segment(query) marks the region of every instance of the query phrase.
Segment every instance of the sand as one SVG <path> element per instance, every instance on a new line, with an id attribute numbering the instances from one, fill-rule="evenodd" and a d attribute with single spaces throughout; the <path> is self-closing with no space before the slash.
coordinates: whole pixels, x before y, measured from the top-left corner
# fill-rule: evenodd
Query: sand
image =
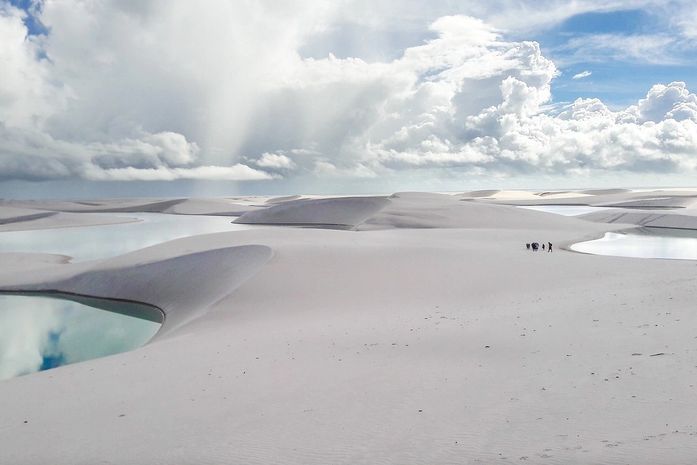
<path id="1" fill-rule="evenodd" d="M 317 199 L 297 199 L 273 203 L 268 208 L 247 212 L 235 220 L 236 223 L 247 224 L 263 224 L 329 227 L 344 229 L 348 229 L 356 227 L 381 210 L 389 204 L 389 200 L 384 197 L 343 197 L 339 198 Z"/>
<path id="2" fill-rule="evenodd" d="M 73 264 L 54 256 L 16 256 L 0 272 L 0 285 L 5 289 L 49 289 L 143 301 L 160 307 L 167 315 L 164 326 L 151 343 L 133 351 L 0 382 L 0 463 L 17 464 L 221 464 L 466 464 L 470 463 L 693 464 L 697 458 L 697 428 L 694 418 L 697 377 L 695 340 L 697 279 L 694 262 L 590 256 L 562 250 L 568 244 L 629 225 L 591 221 L 514 208 L 486 200 L 462 200 L 462 196 L 407 193 L 368 201 L 328 199 L 318 204 L 294 200 L 268 203 L 266 219 L 317 226 L 298 228 L 280 226 L 184 238 L 107 260 Z M 524 242 L 552 241 L 559 247 L 553 254 L 527 252 Z M 640 201 L 646 193 L 599 193 L 601 204 L 609 196 Z M 344 224 L 353 230 L 326 229 L 327 224 Z M 273 209 L 291 204 L 296 213 Z"/>
<path id="3" fill-rule="evenodd" d="M 134 218 L 110 216 L 88 213 L 80 214 L 61 212 L 39 209 L 20 208 L 5 206 L 0 206 L 0 232 L 5 231 L 20 231 L 40 229 L 49 229 L 71 227 L 80 227 L 98 225 L 116 224 L 140 221 Z"/>

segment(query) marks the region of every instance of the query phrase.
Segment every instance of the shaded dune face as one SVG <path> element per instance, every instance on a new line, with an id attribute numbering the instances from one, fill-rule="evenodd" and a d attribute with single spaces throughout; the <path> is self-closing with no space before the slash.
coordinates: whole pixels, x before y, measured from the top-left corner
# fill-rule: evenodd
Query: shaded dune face
<path id="1" fill-rule="evenodd" d="M 697 197 L 693 196 L 661 196 L 657 197 L 651 197 L 643 199 L 611 202 L 604 206 L 623 208 L 646 209 L 669 209 L 690 208 L 697 205 Z"/>
<path id="2" fill-rule="evenodd" d="M 275 197 L 267 200 L 266 203 L 270 205 L 288 202 L 301 199 L 301 195 L 291 195 L 287 196 Z"/>
<path id="3" fill-rule="evenodd" d="M 580 193 L 591 195 L 601 195 L 622 194 L 632 192 L 627 189 L 616 188 L 614 189 L 610 189 L 592 189 L 580 191 Z"/>
<path id="4" fill-rule="evenodd" d="M 266 209 L 245 213 L 234 222 L 245 224 L 265 224 L 325 227 L 333 227 L 343 229 L 349 229 L 354 228 L 387 206 L 391 201 L 384 197 L 347 197 L 343 198 L 314 199 L 306 200 L 293 200 L 274 205 Z"/>
<path id="5" fill-rule="evenodd" d="M 463 197 L 471 197 L 476 198 L 489 197 L 494 195 L 500 192 L 499 190 L 479 190 L 477 191 L 473 191 L 467 192 L 463 194 Z"/>
<path id="6" fill-rule="evenodd" d="M 29 208 L 9 206 L 0 201 L 0 232 L 7 231 L 41 229 L 63 227 L 75 227 L 91 225 L 97 225 L 121 223 L 135 221 L 127 218 L 119 218 L 95 214 L 80 214 L 48 209 Z"/>
<path id="7" fill-rule="evenodd" d="M 38 211 L 26 209 L 14 208 L 9 208 L 5 207 L 0 214 L 0 225 L 16 223 L 35 220 L 38 219 L 45 218 L 56 215 L 58 212 L 44 211 Z"/>
<path id="8" fill-rule="evenodd" d="M 683 215 L 671 213 L 664 214 L 647 211 L 642 212 L 628 211 L 604 211 L 582 215 L 581 218 L 588 221 L 612 224 L 610 223 L 626 224 L 649 227 L 687 229 L 697 229 L 697 217 L 690 215 Z"/>
<path id="9" fill-rule="evenodd" d="M 507 206 L 466 201 L 447 194 L 404 192 L 394 194 L 389 197 L 355 197 L 300 200 L 291 200 L 262 209 L 246 213 L 237 219 L 235 223 L 250 224 L 288 225 L 320 228 L 370 230 L 404 228 L 473 228 L 492 227 L 503 224 L 510 226 L 514 224 L 521 225 L 533 223 L 543 218 L 554 227 L 571 227 L 575 220 L 544 215 Z"/>
<path id="10" fill-rule="evenodd" d="M 578 226 L 579 220 L 517 208 L 505 205 L 491 204 L 444 194 L 418 193 L 395 193 L 390 199 L 390 203 L 362 223 L 357 229 L 361 230 L 463 228 L 474 229 L 508 227 L 529 227 L 538 225 L 554 229 L 571 229 Z"/>
<path id="11" fill-rule="evenodd" d="M 81 264 L 60 265 L 58 275 L 54 279 L 30 284 L 0 287 L 1 291 L 60 292 L 101 298 L 125 300 L 153 305 L 161 309 L 164 314 L 163 326 L 157 337 L 165 335 L 171 331 L 205 314 L 210 305 L 230 294 L 246 280 L 257 272 L 273 255 L 271 248 L 263 245 L 246 245 L 212 249 L 163 259 L 148 259 L 148 254 L 167 252 L 171 243 L 166 244 L 112 259 L 91 262 L 88 266 Z M 145 260 L 137 260 L 140 254 Z"/>
<path id="12" fill-rule="evenodd" d="M 13 204 L 23 208 L 76 213 L 83 212 L 110 213 L 127 212 L 161 212 L 167 209 L 185 201 L 187 199 L 157 199 L 153 200 L 143 199 L 113 199 L 115 200 L 97 201 L 43 201 L 28 200 L 24 201 L 12 201 Z"/>

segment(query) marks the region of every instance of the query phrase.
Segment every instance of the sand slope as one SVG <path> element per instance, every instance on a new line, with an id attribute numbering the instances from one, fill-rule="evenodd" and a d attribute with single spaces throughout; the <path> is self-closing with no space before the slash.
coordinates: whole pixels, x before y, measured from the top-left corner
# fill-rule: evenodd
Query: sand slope
<path id="1" fill-rule="evenodd" d="M 390 201 L 383 197 L 343 197 L 339 198 L 301 200 L 292 200 L 274 204 L 266 209 L 245 213 L 234 222 L 245 224 L 308 225 L 330 227 L 350 228 L 355 227 L 388 205 Z"/>
<path id="2" fill-rule="evenodd" d="M 46 210 L 78 213 L 83 212 L 160 212 L 176 204 L 184 201 L 184 199 L 108 199 L 106 200 L 84 201 L 42 200 L 29 200 L 5 201 L 4 205 Z"/>
<path id="3" fill-rule="evenodd" d="M 0 232 L 5 231 L 24 231 L 29 230 L 87 226 L 96 225 L 103 225 L 125 223 L 138 221 L 137 219 L 94 214 L 89 213 L 85 214 L 79 214 L 51 211 L 47 211 L 12 207 L 0 205 Z"/>
<path id="4" fill-rule="evenodd" d="M 697 280 L 693 262 L 591 256 L 559 250 L 551 254 L 527 252 L 523 244 L 531 238 L 563 244 L 616 226 L 422 194 L 399 194 L 364 223 L 380 230 L 362 231 L 279 227 L 184 238 L 103 262 L 67 265 L 47 260 L 18 272 L 0 271 L 0 286 L 55 286 L 75 290 L 136 296 L 177 312 L 182 319 L 145 347 L 126 353 L 0 382 L 0 464 L 86 464 L 105 462 L 129 464 L 417 464 L 520 464 L 693 464 L 697 455 L 697 426 L 694 421 L 695 343 Z M 360 220 L 353 203 L 328 202 L 317 208 L 348 206 L 348 211 L 331 213 L 332 218 Z M 312 215 L 300 207 L 296 218 L 285 212 L 285 219 L 305 220 Z M 459 222 L 472 227 L 438 227 Z"/>
<path id="5" fill-rule="evenodd" d="M 453 196 L 440 194 L 408 193 L 398 193 L 390 197 L 390 203 L 359 226 L 359 230 L 369 230 L 399 228 L 511 228 L 515 227 L 525 229 L 547 228 L 551 229 L 562 228 L 579 228 L 578 219 L 506 206 L 489 204 L 459 199 Z"/>
<path id="6" fill-rule="evenodd" d="M 259 208 L 251 205 L 240 204 L 228 199 L 187 199 L 170 206 L 160 211 L 164 213 L 191 215 L 204 215 L 227 216 L 239 216 L 249 211 L 255 210 Z"/>
<path id="7" fill-rule="evenodd" d="M 93 212 L 91 213 L 140 212 L 182 214 L 201 215 L 214 215 L 237 216 L 247 211 L 254 209 L 256 204 L 264 204 L 266 198 L 241 198 L 237 199 L 211 198 L 179 199 L 117 199 L 77 201 L 28 200 L 24 201 L 3 201 L 0 205 L 5 208 L 23 208 L 28 209 L 80 213 Z"/>
<path id="8" fill-rule="evenodd" d="M 14 223 L 30 221 L 52 216 L 58 214 L 55 212 L 43 211 L 39 211 L 27 209 L 9 207 L 0 208 L 0 225 L 6 225 Z"/>
<path id="9" fill-rule="evenodd" d="M 13 266 L 12 272 L 6 272 L 0 291 L 17 290 L 36 291 L 49 290 L 98 297 L 122 299 L 151 304 L 158 307 L 165 313 L 166 319 L 160 334 L 165 334 L 187 322 L 200 316 L 213 303 L 227 295 L 260 269 L 272 256 L 271 248 L 261 245 L 250 245 L 213 248 L 204 243 L 195 248 L 179 249 L 177 241 L 159 245 L 111 259 L 73 264 L 66 264 L 66 257 L 35 254 L 0 254 L 11 264 L 15 261 L 29 261 L 32 265 L 21 268 Z"/>
<path id="10" fill-rule="evenodd" d="M 652 227 L 690 229 L 697 229 L 697 215 L 684 215 L 673 213 L 657 213 L 654 211 L 628 211 L 603 211 L 587 214 L 582 216 L 584 220 L 606 223 L 619 223 Z"/>

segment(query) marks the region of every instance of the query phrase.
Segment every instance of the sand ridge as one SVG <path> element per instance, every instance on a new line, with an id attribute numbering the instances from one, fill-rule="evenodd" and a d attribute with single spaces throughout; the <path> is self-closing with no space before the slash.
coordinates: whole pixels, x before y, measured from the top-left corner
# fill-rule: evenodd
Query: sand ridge
<path id="1" fill-rule="evenodd" d="M 248 212 L 236 219 L 235 223 L 250 224 L 303 225 L 303 226 L 353 228 L 364 222 L 389 204 L 390 200 L 384 197 L 340 197 L 336 198 L 316 199 L 300 199 L 290 200 L 279 203 L 274 203 L 266 209 Z"/>

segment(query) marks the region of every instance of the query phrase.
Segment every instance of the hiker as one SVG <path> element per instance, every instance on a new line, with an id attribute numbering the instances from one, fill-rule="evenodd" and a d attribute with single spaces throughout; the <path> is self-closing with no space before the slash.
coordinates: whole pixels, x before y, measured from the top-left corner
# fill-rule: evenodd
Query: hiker
<path id="1" fill-rule="evenodd" d="M 529 250 L 531 249 L 531 245 L 530 243 L 526 243 L 526 249 Z"/>
<path id="2" fill-rule="evenodd" d="M 536 242 L 533 242 L 532 245 L 532 249 L 533 251 L 537 251 L 539 246 L 540 245 Z"/>
<path id="3" fill-rule="evenodd" d="M 542 247 L 543 252 L 545 249 L 545 245 L 543 242 Z"/>
<path id="4" fill-rule="evenodd" d="M 548 253 L 551 252 L 552 252 L 552 243 L 550 242 L 548 242 Z"/>

